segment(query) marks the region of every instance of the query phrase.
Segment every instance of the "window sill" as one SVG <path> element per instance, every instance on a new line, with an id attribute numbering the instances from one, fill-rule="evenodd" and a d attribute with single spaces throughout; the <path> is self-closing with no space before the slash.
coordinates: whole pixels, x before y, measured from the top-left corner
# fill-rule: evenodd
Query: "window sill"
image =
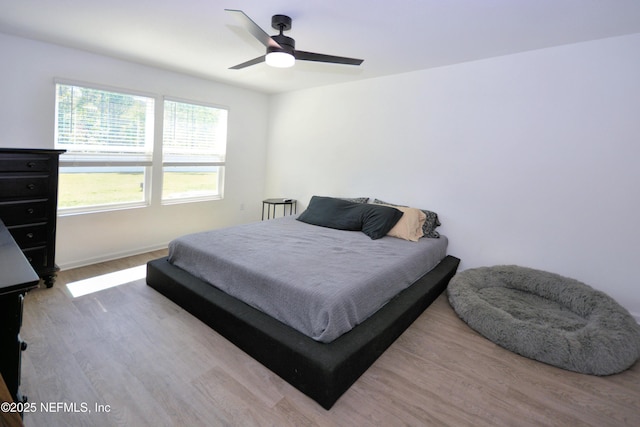
<path id="1" fill-rule="evenodd" d="M 206 196 L 192 197 L 184 198 L 168 199 L 162 200 L 161 205 L 171 205 L 191 203 L 202 202 L 222 200 L 224 197 L 217 195 L 219 196 Z"/>
<path id="2" fill-rule="evenodd" d="M 149 204 L 145 202 L 140 202 L 138 203 L 117 204 L 111 205 L 105 205 L 92 207 L 72 208 L 59 208 L 57 213 L 58 217 L 74 216 L 79 215 L 101 213 L 115 211 L 128 210 L 133 209 L 137 209 L 149 207 Z"/>

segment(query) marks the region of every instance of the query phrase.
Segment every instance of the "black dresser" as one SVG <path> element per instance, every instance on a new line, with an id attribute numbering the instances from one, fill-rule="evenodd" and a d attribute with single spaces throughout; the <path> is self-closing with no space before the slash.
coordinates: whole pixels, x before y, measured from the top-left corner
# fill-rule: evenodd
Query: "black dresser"
<path id="1" fill-rule="evenodd" d="M 55 251 L 58 181 L 59 157 L 65 150 L 23 149 L 0 149 L 0 217 L 38 276 L 42 278 L 47 287 L 53 286 L 58 268 L 55 263 Z"/>
<path id="2" fill-rule="evenodd" d="M 2 222 L 0 220 L 0 373 L 4 380 L 14 402 L 26 402 L 26 397 L 22 395 L 19 388 L 21 373 L 21 353 L 26 349 L 27 345 L 20 337 L 24 297 L 27 291 L 37 287 L 39 282 L 39 278 Z"/>

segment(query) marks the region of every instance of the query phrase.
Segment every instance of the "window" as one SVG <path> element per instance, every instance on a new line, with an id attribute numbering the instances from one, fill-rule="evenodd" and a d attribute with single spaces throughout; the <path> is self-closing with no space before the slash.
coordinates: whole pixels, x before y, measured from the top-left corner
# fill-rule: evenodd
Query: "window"
<path id="1" fill-rule="evenodd" d="M 196 200 L 204 198 L 221 198 L 222 194 L 227 134 L 227 110 L 210 106 L 200 105 L 169 100 L 164 101 L 163 142 L 163 174 L 162 199 L 165 204 L 181 200 Z"/>
<path id="2" fill-rule="evenodd" d="M 76 85 L 57 83 L 56 88 L 56 110 L 55 133 L 56 148 L 68 150 L 61 158 L 59 193 L 59 209 L 61 213 L 71 213 L 145 206 L 153 203 L 178 203 L 222 198 L 227 134 L 227 110 L 222 108 L 167 99 L 156 108 L 156 97 L 132 93 L 125 93 Z M 154 132 L 155 122 L 162 122 L 161 131 Z M 155 167 L 159 173 L 151 173 Z"/>
<path id="3" fill-rule="evenodd" d="M 62 84 L 56 84 L 56 123 L 55 134 L 56 148 L 68 150 L 61 158 L 59 193 L 59 209 L 69 212 L 111 208 L 115 206 L 133 206 L 146 204 L 149 196 L 150 170 L 153 150 L 154 98 Z"/>

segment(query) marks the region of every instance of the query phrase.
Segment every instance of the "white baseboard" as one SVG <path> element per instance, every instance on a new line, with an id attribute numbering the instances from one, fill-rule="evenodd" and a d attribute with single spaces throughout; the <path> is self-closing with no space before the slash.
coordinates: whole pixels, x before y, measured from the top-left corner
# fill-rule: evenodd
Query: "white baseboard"
<path id="1" fill-rule="evenodd" d="M 139 248 L 121 252 L 117 252 L 101 255 L 97 257 L 89 258 L 75 261 L 58 265 L 62 271 L 86 266 L 99 263 L 141 254 L 148 252 L 164 249 L 168 248 L 168 243 L 164 244 L 162 244 Z"/>

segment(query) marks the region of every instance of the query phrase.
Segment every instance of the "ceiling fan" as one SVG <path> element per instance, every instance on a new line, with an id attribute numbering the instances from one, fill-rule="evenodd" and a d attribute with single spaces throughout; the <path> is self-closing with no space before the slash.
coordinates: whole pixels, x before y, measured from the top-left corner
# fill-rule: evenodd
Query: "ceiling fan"
<path id="1" fill-rule="evenodd" d="M 233 14 L 247 31 L 266 46 L 266 54 L 229 68 L 232 69 L 240 69 L 264 62 L 271 66 L 283 68 L 294 66 L 295 60 L 300 60 L 352 65 L 359 65 L 364 61 L 361 59 L 350 58 L 296 50 L 294 39 L 284 35 L 283 32 L 291 29 L 292 21 L 290 17 L 283 15 L 274 15 L 272 18 L 272 27 L 280 32 L 278 35 L 270 36 L 263 30 L 241 10 L 225 9 L 225 11 Z"/>

